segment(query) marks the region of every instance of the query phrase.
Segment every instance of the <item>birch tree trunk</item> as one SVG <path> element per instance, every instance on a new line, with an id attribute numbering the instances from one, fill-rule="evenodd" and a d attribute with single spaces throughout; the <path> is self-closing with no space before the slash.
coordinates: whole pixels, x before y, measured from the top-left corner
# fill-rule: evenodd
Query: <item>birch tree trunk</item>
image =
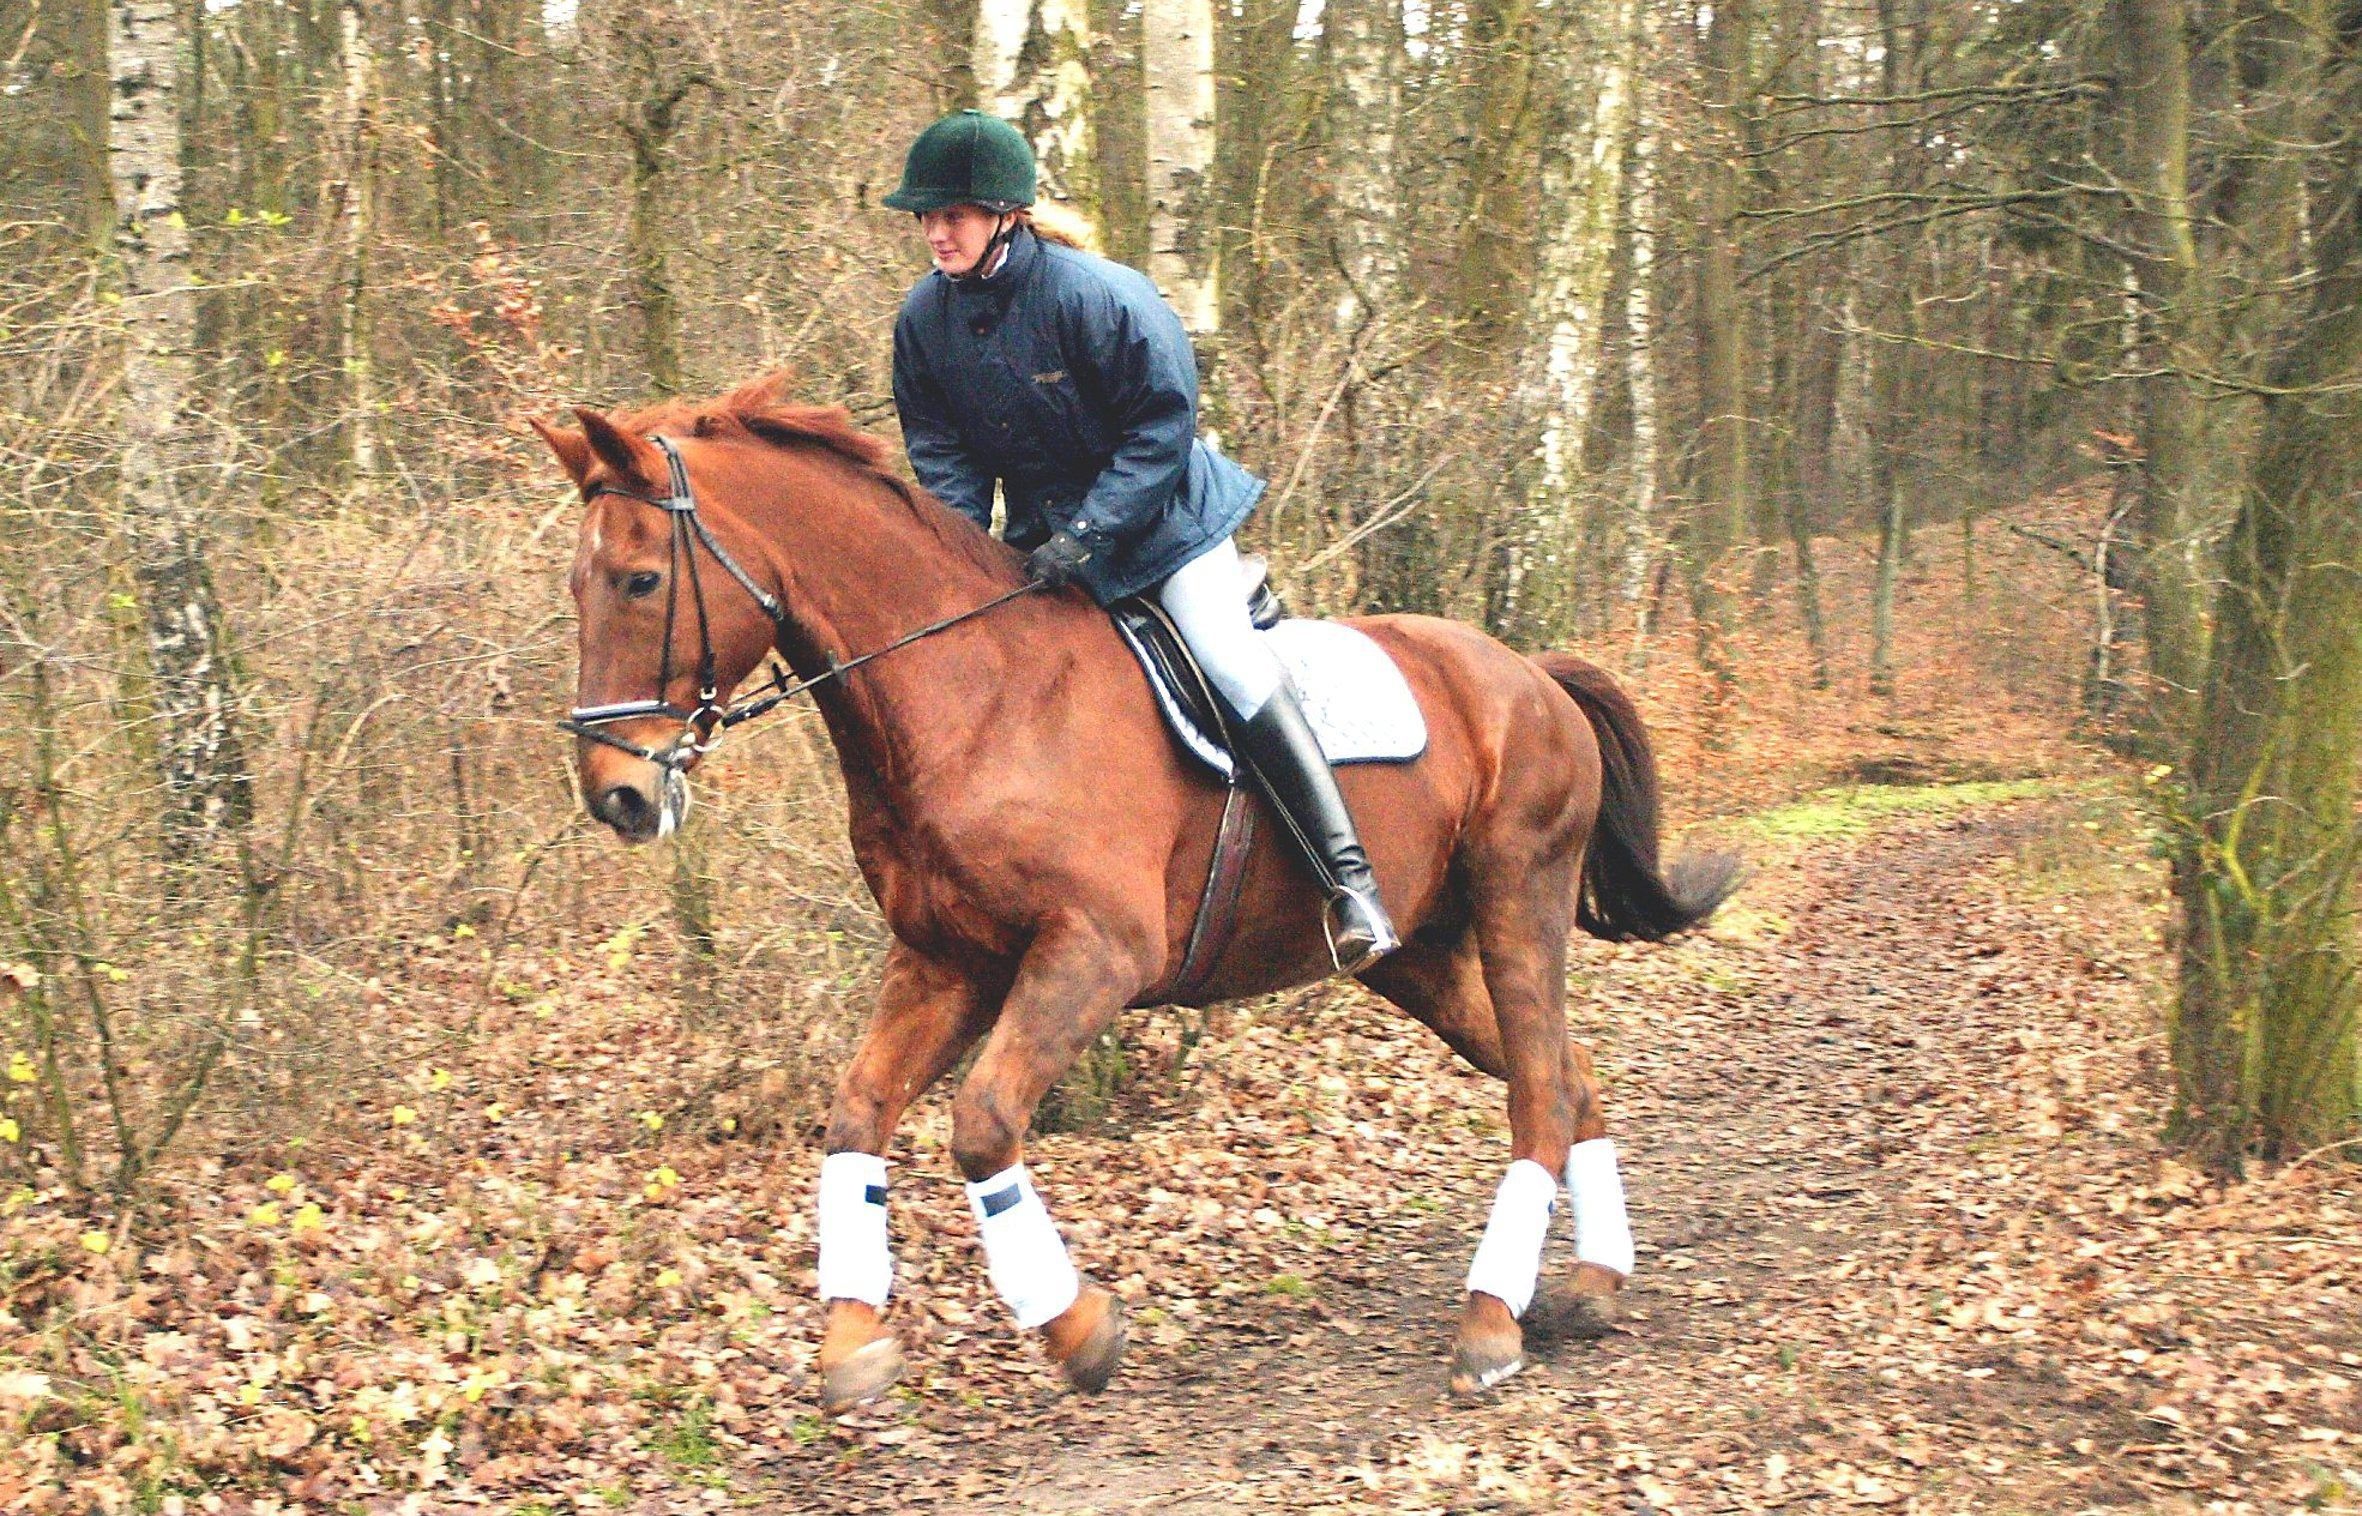
<path id="1" fill-rule="evenodd" d="M 1215 12 L 1212 0 L 1145 0 L 1141 20 L 1146 117 L 1150 236 L 1147 272 L 1177 311 L 1198 347 L 1201 366 L 1209 361 L 1208 342 L 1220 328 L 1215 196 L 1212 172 L 1216 142 L 1214 53 Z"/>
<path id="2" fill-rule="evenodd" d="M 1355 340 L 1378 315 L 1395 304 L 1402 275 L 1395 134 L 1401 113 L 1400 69 L 1403 45 L 1401 0 L 1331 0 L 1323 14 L 1322 45 L 1330 79 L 1325 124 L 1331 253 L 1345 287 L 1332 311 L 1332 326 L 1341 335 Z"/>
<path id="3" fill-rule="evenodd" d="M 1638 0 L 1615 0 L 1597 7 L 1598 35 L 1570 22 L 1549 123 L 1541 169 L 1541 203 L 1546 234 L 1527 311 L 1515 398 L 1522 459 L 1512 475 L 1523 484 L 1517 514 L 1506 523 L 1488 622 L 1493 633 L 1517 645 L 1547 639 L 1570 630 L 1558 602 L 1566 599 L 1566 553 L 1577 531 L 1582 492 L 1582 455 L 1590 404 L 1602 359 L 1602 303 L 1611 277 L 1629 125 L 1640 8 Z"/>
<path id="4" fill-rule="evenodd" d="M 338 124 L 338 146 L 344 160 L 341 178 L 331 189 L 340 202 L 345 262 L 340 340 L 342 367 L 348 386 L 348 474 L 354 484 L 365 482 L 378 473 L 377 409 L 372 330 L 367 298 L 375 171 L 374 62 L 362 0 L 343 0 L 340 11 L 343 74 L 342 119 Z"/>
<path id="5" fill-rule="evenodd" d="M 190 243 L 183 211 L 178 69 L 182 45 L 172 0 L 115 0 L 107 36 L 109 74 L 114 90 L 108 133 L 110 175 L 117 215 L 112 271 L 123 320 L 119 503 L 144 609 L 166 801 L 162 841 L 167 858 L 188 862 L 224 827 L 243 825 L 251 817 L 251 791 L 236 723 L 236 693 L 220 612 L 206 564 L 195 476 L 203 455 L 189 412 L 196 302 L 189 284 Z"/>
<path id="6" fill-rule="evenodd" d="M 1088 0 L 979 0 L 972 53 L 976 89 L 982 107 L 1017 125 L 1033 146 L 1039 166 L 1041 195 L 1066 203 L 1098 225 L 1102 222 L 1092 118 Z"/>

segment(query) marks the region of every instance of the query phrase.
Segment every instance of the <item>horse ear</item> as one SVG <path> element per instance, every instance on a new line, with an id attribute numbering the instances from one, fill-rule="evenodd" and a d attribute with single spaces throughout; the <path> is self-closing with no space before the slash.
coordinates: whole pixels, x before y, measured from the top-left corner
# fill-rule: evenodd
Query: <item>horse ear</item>
<path id="1" fill-rule="evenodd" d="M 591 465 L 592 455 L 587 438 L 580 432 L 559 430 L 536 418 L 528 418 L 529 424 L 550 448 L 572 479 L 579 485 L 586 476 Z"/>
<path id="2" fill-rule="evenodd" d="M 585 408 L 576 408 L 575 413 L 582 424 L 585 439 L 591 452 L 626 479 L 645 485 L 655 485 L 665 478 L 664 462 L 651 444 L 617 426 L 601 413 Z"/>

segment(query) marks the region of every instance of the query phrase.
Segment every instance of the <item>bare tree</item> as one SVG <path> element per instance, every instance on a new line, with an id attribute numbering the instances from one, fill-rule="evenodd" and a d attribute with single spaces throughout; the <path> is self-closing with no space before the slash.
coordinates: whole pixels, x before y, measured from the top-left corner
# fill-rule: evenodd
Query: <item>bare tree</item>
<path id="1" fill-rule="evenodd" d="M 196 305 L 189 278 L 190 243 L 182 201 L 179 9 L 163 0 L 118 0 L 109 13 L 108 64 L 115 91 L 107 145 L 118 220 L 112 268 L 122 321 L 120 513 L 145 611 L 158 740 L 167 794 L 163 838 L 168 856 L 191 859 L 220 828 L 243 824 L 252 814 L 251 788 L 239 740 L 236 686 L 205 553 L 197 475 L 201 447 L 190 414 Z"/>
<path id="2" fill-rule="evenodd" d="M 1094 142 L 1089 9 L 1086 0 L 980 0 L 976 12 L 972 70 L 981 107 L 1017 125 L 1032 143 L 1040 168 L 1042 191 L 1049 198 L 1066 202 L 1096 223 L 1101 215 Z"/>
<path id="3" fill-rule="evenodd" d="M 1691 529 L 1692 593 L 1700 657 L 1720 695 L 1727 693 L 1736 676 L 1728 643 L 1732 613 L 1727 586 L 1731 556 L 1745 538 L 1750 519 L 1746 377 L 1742 348 L 1745 317 L 1738 290 L 1737 219 L 1740 207 L 1741 110 L 1748 94 L 1748 11 L 1742 0 L 1721 0 L 1712 7 L 1699 72 L 1707 138 L 1697 153 L 1697 279 L 1693 310 L 1698 355 L 1697 504 Z"/>
<path id="4" fill-rule="evenodd" d="M 2357 750 L 2362 748 L 2362 390 L 2362 142 L 2350 129 L 2362 98 L 2362 7 L 2343 5 L 2342 26 L 2311 27 L 2305 35 L 2339 39 L 2309 121 L 2277 147 L 2290 154 L 2309 142 L 2336 142 L 2307 219 L 2318 231 L 2309 308 L 2285 326 L 2265 379 L 2259 438 L 2227 549 L 2188 779 L 2189 833 L 2175 870 L 2182 915 L 2180 990 L 2172 1031 L 2177 1080 L 2176 1126 L 2203 1151 L 2232 1164 L 2249 1152 L 2279 1158 L 2352 1136 L 2362 1118 L 2362 955 L 2355 932 L 2362 905 L 2362 828 L 2356 822 Z"/>
<path id="5" fill-rule="evenodd" d="M 348 462 L 354 482 L 366 481 L 378 472 L 376 359 L 369 301 L 370 253 L 376 155 L 375 64 L 362 0 L 342 0 L 339 10 L 343 79 L 341 119 L 337 122 L 336 147 L 341 160 L 340 178 L 329 187 L 344 227 L 343 250 L 345 265 L 340 343 L 343 372 L 348 383 Z"/>
<path id="6" fill-rule="evenodd" d="M 1216 141 L 1214 57 L 1215 9 L 1212 0 L 1146 0 L 1142 12 L 1142 58 L 1145 89 L 1150 228 L 1147 270 L 1198 342 L 1201 362 L 1208 359 L 1208 342 L 1220 328 L 1218 241 L 1212 175 Z"/>
<path id="7" fill-rule="evenodd" d="M 1564 632 L 1567 617 L 1544 615 L 1539 585 L 1562 597 L 1573 579 L 1560 560 L 1573 550 L 1581 502 L 1583 439 L 1603 357 L 1604 301 L 1613 270 L 1640 24 L 1639 0 L 1619 0 L 1595 9 L 1596 31 L 1571 22 L 1551 77 L 1558 93 L 1545 117 L 1549 125 L 1541 161 L 1541 205 L 1545 239 L 1527 312 L 1515 393 L 1520 492 L 1517 510 L 1501 522 L 1501 560 L 1487 618 L 1498 635 L 1521 640 Z"/>
<path id="8" fill-rule="evenodd" d="M 1323 13 L 1322 46 L 1329 77 L 1324 129 L 1330 221 L 1325 234 L 1341 290 L 1332 308 L 1334 329 L 1354 338 L 1379 314 L 1395 303 L 1402 274 L 1396 134 L 1401 113 L 1402 0 L 1332 0 Z"/>
<path id="9" fill-rule="evenodd" d="M 661 395 L 677 394 L 682 386 L 681 314 L 671 267 L 663 179 L 672 141 L 684 123 L 685 104 L 693 91 L 712 84 L 712 72 L 691 54 L 685 32 L 635 8 L 618 13 L 615 36 L 635 92 L 616 117 L 630 151 L 630 190 L 627 253 L 635 305 L 640 315 L 640 353 L 649 386 Z"/>

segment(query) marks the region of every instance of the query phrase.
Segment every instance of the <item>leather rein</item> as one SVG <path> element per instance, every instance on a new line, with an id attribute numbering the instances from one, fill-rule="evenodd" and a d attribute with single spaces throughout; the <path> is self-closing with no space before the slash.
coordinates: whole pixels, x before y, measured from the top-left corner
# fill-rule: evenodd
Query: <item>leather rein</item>
<path id="1" fill-rule="evenodd" d="M 667 458 L 669 493 L 654 498 L 602 482 L 586 492 L 586 502 L 611 494 L 665 510 L 670 520 L 666 602 L 657 697 L 573 708 L 556 725 L 566 733 L 640 757 L 674 776 L 685 775 L 688 764 L 713 749 L 727 730 L 769 712 L 792 698 L 898 649 L 948 629 L 1042 587 L 1030 581 L 973 608 L 915 629 L 876 649 L 840 663 L 831 653 L 827 670 L 808 679 L 794 678 L 775 656 L 768 680 L 753 693 L 727 705 L 719 699 L 716 657 L 696 550 L 699 544 L 735 579 L 774 624 L 774 643 L 792 627 L 786 605 L 756 582 L 714 535 L 699 513 L 683 460 L 674 440 L 658 434 L 649 438 Z M 672 649 L 680 576 L 685 564 L 698 628 L 697 705 L 685 709 L 664 697 L 673 682 Z M 682 722 L 681 733 L 663 747 L 644 747 L 602 729 L 612 723 L 662 715 Z"/>

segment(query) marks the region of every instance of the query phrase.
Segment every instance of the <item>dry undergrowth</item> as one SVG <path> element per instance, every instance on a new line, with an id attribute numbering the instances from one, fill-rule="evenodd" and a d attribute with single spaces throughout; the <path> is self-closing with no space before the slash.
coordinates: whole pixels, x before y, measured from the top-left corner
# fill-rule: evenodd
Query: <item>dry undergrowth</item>
<path id="1" fill-rule="evenodd" d="M 1493 1406 L 1439 1407 L 1441 1343 L 1499 1159 L 1499 1093 L 1373 1001 L 1333 989 L 1133 1025 L 1132 1081 L 1108 1130 L 1043 1139 L 1035 1161 L 1078 1255 L 1142 1307 L 1122 1393 L 1092 1407 L 1064 1401 L 989 1298 L 948 1163 L 940 1099 L 915 1114 L 897 1173 L 898 1323 L 913 1347 L 912 1396 L 839 1426 L 810 1404 L 812 1122 L 870 983 L 879 939 L 844 856 L 816 723 L 803 714 L 736 748 L 710 778 L 721 997 L 682 1014 L 656 852 L 621 853 L 553 829 L 545 871 L 482 893 L 496 906 L 318 948 L 351 992 L 334 1065 L 284 1107 L 215 1112 L 139 1216 L 108 1217 L 37 1174 L 8 1198 L 0 1279 L 0 1499 L 34 1510 L 843 1507 L 951 1497 L 1037 1508 L 1601 1505 L 1704 1509 L 1822 1499 L 1963 1509 L 2225 1499 L 2252 1509 L 2355 1504 L 2354 1184 L 2328 1159 L 2224 1189 L 2157 1151 L 2158 891 L 2143 821 L 2101 759 L 2069 742 L 2080 588 L 2036 557 L 1991 551 L 1973 602 L 1931 544 L 1918 574 L 1897 698 L 1861 699 L 1859 636 L 1840 637 L 1835 692 L 1813 692 L 1778 608 L 1749 636 L 1750 678 L 1711 730 L 1674 620 L 1633 678 L 1657 728 L 1678 814 L 1735 818 L 1758 875 L 1712 935 L 1672 949 L 1580 949 L 1574 1018 L 1609 1070 L 1646 1240 L 1629 1337 L 1553 1347 Z M 1825 544 L 1833 607 L 1860 604 L 1865 559 Z M 426 904 L 372 900 L 378 920 L 416 922 Z"/>

